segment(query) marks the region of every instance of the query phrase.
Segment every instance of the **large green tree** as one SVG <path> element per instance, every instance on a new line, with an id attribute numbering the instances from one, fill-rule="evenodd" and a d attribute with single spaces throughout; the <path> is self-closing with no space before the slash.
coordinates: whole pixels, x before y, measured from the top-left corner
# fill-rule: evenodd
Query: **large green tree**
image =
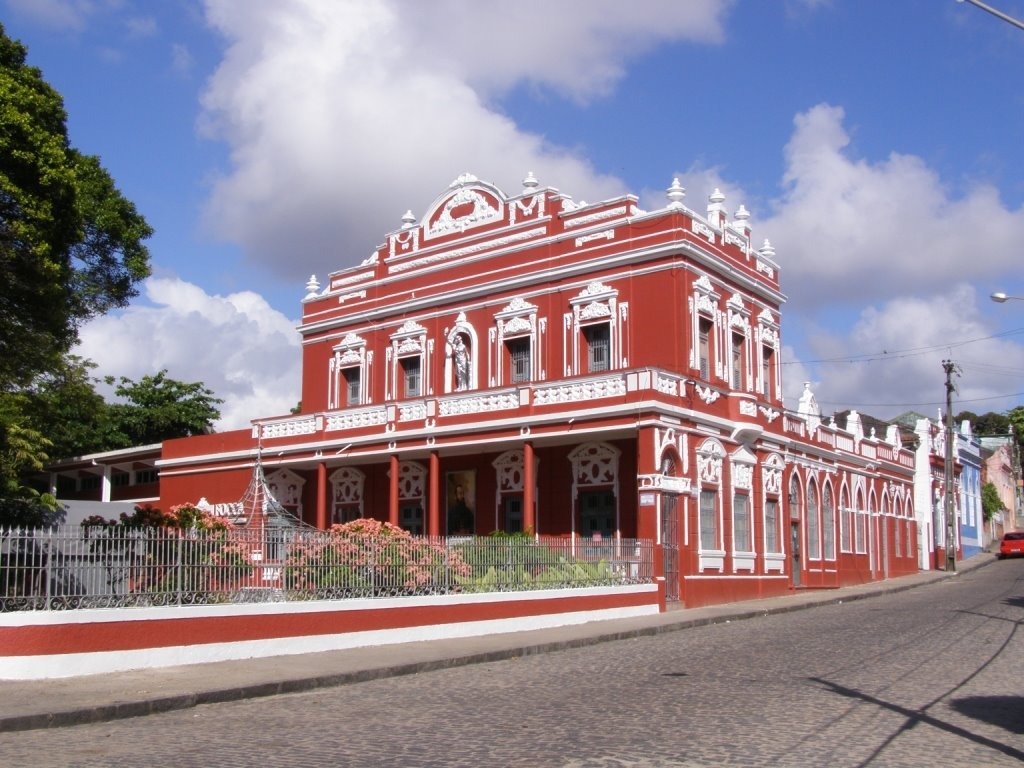
<path id="1" fill-rule="evenodd" d="M 191 436 L 212 431 L 214 422 L 220 417 L 218 406 L 222 401 L 201 382 L 184 382 L 169 378 L 165 369 L 152 376 L 145 376 L 137 382 L 121 377 L 115 391 L 123 401 L 110 405 L 110 449 L 157 443 L 170 438 Z M 107 382 L 113 384 L 114 380 L 108 376 Z"/>
<path id="2" fill-rule="evenodd" d="M 133 204 L 123 197 L 97 158 L 80 152 L 69 144 L 62 97 L 45 82 L 40 70 L 27 64 L 25 46 L 7 37 L 0 24 L 0 286 L 0 392 L 28 385 L 38 374 L 53 370 L 76 340 L 81 322 L 127 303 L 137 292 L 137 283 L 149 275 L 149 254 L 143 243 L 153 232 Z"/>

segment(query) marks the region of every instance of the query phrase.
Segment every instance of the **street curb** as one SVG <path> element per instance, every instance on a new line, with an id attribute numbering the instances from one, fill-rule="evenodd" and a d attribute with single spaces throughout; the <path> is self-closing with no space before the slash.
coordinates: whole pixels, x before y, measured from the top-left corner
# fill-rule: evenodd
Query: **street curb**
<path id="1" fill-rule="evenodd" d="M 652 636 L 706 626 L 798 611 L 828 605 L 836 605 L 904 591 L 954 578 L 997 561 L 992 556 L 975 562 L 954 573 L 936 572 L 933 578 L 908 584 L 875 582 L 875 587 L 859 592 L 830 596 L 828 592 L 813 592 L 813 597 L 789 604 L 756 607 L 752 606 L 730 611 L 725 605 L 721 614 L 691 618 L 562 640 L 531 643 L 509 648 L 456 655 L 448 658 L 426 660 L 339 673 L 273 681 L 186 693 L 59 711 L 26 715 L 0 716 L 0 733 L 92 724 L 187 709 L 206 704 L 215 704 L 303 692 L 425 672 L 512 659 L 628 639 Z"/>

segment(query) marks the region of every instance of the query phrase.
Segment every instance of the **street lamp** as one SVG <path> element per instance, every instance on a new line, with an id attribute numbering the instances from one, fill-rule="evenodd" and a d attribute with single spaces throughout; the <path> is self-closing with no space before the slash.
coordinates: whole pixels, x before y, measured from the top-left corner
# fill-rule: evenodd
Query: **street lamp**
<path id="1" fill-rule="evenodd" d="M 1024 297 L 1012 296 L 1002 292 L 995 292 L 990 295 L 991 300 L 998 303 L 1004 303 L 1009 300 L 1019 300 L 1024 301 Z"/>

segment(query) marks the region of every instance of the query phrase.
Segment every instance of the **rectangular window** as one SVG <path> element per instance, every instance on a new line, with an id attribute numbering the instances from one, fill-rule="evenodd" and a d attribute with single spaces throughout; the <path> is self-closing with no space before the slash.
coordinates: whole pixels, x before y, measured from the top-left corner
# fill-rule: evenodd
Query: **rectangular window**
<path id="1" fill-rule="evenodd" d="M 114 472 L 111 476 L 111 485 L 114 487 L 123 487 L 129 485 L 130 477 L 129 472 Z"/>
<path id="2" fill-rule="evenodd" d="M 765 530 L 765 544 L 766 552 L 772 553 L 776 553 L 780 552 L 780 545 L 778 505 L 778 501 L 774 499 L 765 500 L 764 518 Z"/>
<path id="3" fill-rule="evenodd" d="M 702 317 L 699 321 L 699 361 L 700 375 L 701 379 L 706 380 L 710 379 L 710 339 L 712 324 L 710 320 Z"/>
<path id="4" fill-rule="evenodd" d="M 400 359 L 404 382 L 404 393 L 405 397 L 418 397 L 421 393 L 421 366 L 419 357 L 408 357 Z"/>
<path id="5" fill-rule="evenodd" d="M 731 362 L 731 385 L 734 390 L 738 390 L 742 389 L 743 375 L 743 365 L 744 337 L 740 334 L 732 334 Z"/>
<path id="6" fill-rule="evenodd" d="M 360 369 L 357 367 L 350 367 L 342 370 L 342 373 L 345 380 L 346 404 L 348 406 L 360 405 Z"/>
<path id="7" fill-rule="evenodd" d="M 503 530 L 507 533 L 518 533 L 523 531 L 523 500 L 522 495 L 516 495 L 507 495 L 502 497 L 503 517 Z"/>
<path id="8" fill-rule="evenodd" d="M 603 324 L 588 326 L 583 330 L 587 345 L 588 357 L 588 373 L 607 371 L 610 367 L 610 328 L 608 324 Z"/>
<path id="9" fill-rule="evenodd" d="M 751 524 L 749 510 L 748 499 L 747 495 L 735 494 L 733 501 L 733 534 L 734 552 L 751 552 L 752 548 Z"/>
<path id="10" fill-rule="evenodd" d="M 865 540 L 866 542 L 867 515 L 865 510 L 857 509 L 855 515 L 856 519 L 855 538 L 855 549 L 857 553 L 866 553 Z"/>
<path id="11" fill-rule="evenodd" d="M 712 490 L 702 490 L 700 494 L 700 533 L 702 550 L 715 550 L 719 549 L 716 503 L 718 494 Z"/>
<path id="12" fill-rule="evenodd" d="M 138 485 L 158 482 L 158 473 L 156 469 L 136 470 L 134 484 Z"/>
<path id="13" fill-rule="evenodd" d="M 528 382 L 532 379 L 531 370 L 530 337 L 523 337 L 509 340 L 506 343 L 509 354 L 512 383 Z"/>
<path id="14" fill-rule="evenodd" d="M 580 491 L 578 498 L 581 520 L 581 535 L 586 536 L 597 536 L 611 537 L 615 532 L 615 495 L 610 491 Z"/>
<path id="15" fill-rule="evenodd" d="M 773 351 L 772 347 L 762 346 L 762 372 L 761 393 L 767 399 L 771 398 Z"/>
<path id="16" fill-rule="evenodd" d="M 400 527 L 415 536 L 423 535 L 423 510 L 421 506 L 417 504 L 403 504 L 400 509 L 399 518 L 399 523 Z"/>

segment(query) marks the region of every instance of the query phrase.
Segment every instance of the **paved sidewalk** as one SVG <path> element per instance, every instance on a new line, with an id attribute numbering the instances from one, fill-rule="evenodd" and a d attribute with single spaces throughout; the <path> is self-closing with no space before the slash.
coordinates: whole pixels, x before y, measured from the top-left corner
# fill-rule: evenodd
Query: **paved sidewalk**
<path id="1" fill-rule="evenodd" d="M 466 638 L 436 640 L 290 656 L 221 662 L 39 681 L 0 681 L 0 732 L 75 725 L 137 716 L 219 702 L 309 690 L 436 669 L 498 660 L 615 640 L 838 603 L 903 590 L 957 576 L 939 571 L 926 571 L 892 580 L 831 590 L 799 591 L 781 597 L 700 608 L 670 610 L 659 615 L 594 622 L 575 626 Z M 994 562 L 994 555 L 984 552 L 957 564 L 960 574 Z"/>

